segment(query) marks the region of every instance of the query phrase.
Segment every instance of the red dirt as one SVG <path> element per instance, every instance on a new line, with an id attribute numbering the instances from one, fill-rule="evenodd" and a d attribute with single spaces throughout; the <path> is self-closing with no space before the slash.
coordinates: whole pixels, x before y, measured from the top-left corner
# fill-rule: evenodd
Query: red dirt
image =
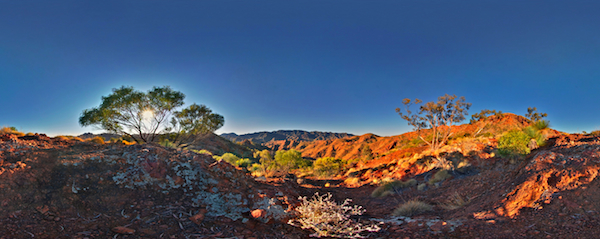
<path id="1" fill-rule="evenodd" d="M 433 170 L 416 162 L 425 159 L 415 150 L 409 158 L 401 149 L 362 166 L 366 169 L 353 174 L 362 180 L 358 187 L 346 187 L 343 181 L 346 177 L 327 180 L 307 179 L 299 186 L 294 179 L 269 179 L 263 182 L 224 162 L 217 162 L 205 155 L 165 148 L 155 145 L 98 145 L 87 142 L 65 141 L 38 135 L 19 138 L 5 135 L 0 138 L 0 238 L 304 238 L 312 232 L 285 224 L 290 214 L 278 214 L 298 206 L 298 196 L 310 196 L 317 192 L 331 192 L 338 203 L 349 197 L 353 204 L 361 205 L 368 211 L 359 219 L 383 221 L 381 232 L 367 235 L 374 238 L 597 238 L 600 213 L 600 182 L 596 179 L 600 165 L 600 139 L 594 136 L 562 135 L 550 140 L 547 146 L 535 150 L 526 158 L 515 163 L 494 156 L 495 140 L 486 140 L 450 146 L 440 151 L 441 156 L 466 158 L 473 168 L 464 174 L 454 173 L 451 178 L 421 191 L 411 187 L 382 198 L 373 198 L 369 195 L 377 187 L 367 183 L 385 178 L 398 179 L 414 178 L 421 184 L 430 178 Z M 434 210 L 408 219 L 391 217 L 391 213 L 401 202 L 416 199 L 432 204 Z M 457 193 L 471 202 L 457 210 L 444 209 L 443 205 Z M 371 142 L 373 151 L 395 148 L 373 136 L 360 136 L 355 141 Z M 268 199 L 273 199 L 276 204 L 269 206 Z"/>

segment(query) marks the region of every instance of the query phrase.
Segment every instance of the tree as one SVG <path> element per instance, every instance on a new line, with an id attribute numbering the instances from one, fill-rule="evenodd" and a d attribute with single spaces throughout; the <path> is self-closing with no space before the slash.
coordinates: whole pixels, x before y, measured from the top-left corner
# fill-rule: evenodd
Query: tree
<path id="1" fill-rule="evenodd" d="M 470 107 L 472 103 L 466 103 L 464 96 L 457 99 L 456 95 L 451 96 L 447 94 L 439 97 L 437 102 L 428 102 L 420 106 L 418 113 L 414 113 L 409 109 L 412 104 L 419 104 L 423 102 L 417 98 L 413 101 L 407 98 L 402 101 L 405 106 L 405 114 L 399 107 L 395 111 L 414 128 L 417 132 L 420 139 L 429 145 L 432 150 L 437 150 L 446 143 L 451 134 L 451 125 L 457 122 L 463 121 L 468 114 L 467 111 Z M 431 139 L 427 139 L 422 136 L 422 129 L 431 129 Z"/>
<path id="2" fill-rule="evenodd" d="M 541 120 L 546 117 L 547 117 L 547 113 L 538 113 L 536 107 L 528 107 L 527 112 L 528 112 L 525 116 L 525 117 L 530 119 L 533 122 L 537 122 Z"/>
<path id="3" fill-rule="evenodd" d="M 502 111 L 498 111 L 494 110 L 483 109 L 480 113 L 473 114 L 471 117 L 470 123 L 472 124 L 483 119 L 487 119 L 489 116 L 493 115 L 500 116 L 502 115 Z"/>
<path id="4" fill-rule="evenodd" d="M 174 116 L 171 120 L 171 127 L 167 128 L 168 131 L 175 131 L 170 135 L 174 143 L 178 146 L 186 146 L 195 142 L 198 135 L 203 135 L 207 133 L 213 132 L 223 126 L 224 122 L 223 116 L 213 113 L 207 106 L 203 105 L 192 104 L 188 107 L 180 111 L 175 112 Z"/>
<path id="5" fill-rule="evenodd" d="M 222 116 L 211 113 L 209 109 L 195 104 L 181 111 L 175 110 L 184 105 L 185 94 L 172 90 L 169 86 L 159 87 L 154 87 L 146 93 L 137 91 L 132 87 L 121 86 L 121 88 L 113 89 L 111 94 L 102 98 L 102 104 L 98 107 L 84 110 L 79 119 L 80 126 L 95 126 L 113 133 L 129 136 L 138 142 L 154 142 L 160 134 L 174 134 L 178 137 L 182 135 L 216 130 L 223 125 L 224 120 Z M 171 127 L 166 127 L 169 119 L 176 124 Z M 200 117 L 209 114 L 206 118 Z M 197 113 L 202 111 L 204 114 Z"/>
<path id="6" fill-rule="evenodd" d="M 471 117 L 470 124 L 479 124 L 479 125 L 473 136 L 476 136 L 483 131 L 488 124 L 488 123 L 484 121 L 490 116 L 493 115 L 502 117 L 501 116 L 503 115 L 502 111 L 484 109 L 479 113 L 473 114 Z"/>

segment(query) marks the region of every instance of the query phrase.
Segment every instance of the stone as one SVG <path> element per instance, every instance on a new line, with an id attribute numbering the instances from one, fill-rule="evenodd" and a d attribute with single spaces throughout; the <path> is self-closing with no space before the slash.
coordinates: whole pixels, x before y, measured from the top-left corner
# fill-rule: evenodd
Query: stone
<path id="1" fill-rule="evenodd" d="M 266 211 L 263 209 L 256 209 L 252 211 L 251 214 L 253 218 L 262 218 L 266 216 Z"/>

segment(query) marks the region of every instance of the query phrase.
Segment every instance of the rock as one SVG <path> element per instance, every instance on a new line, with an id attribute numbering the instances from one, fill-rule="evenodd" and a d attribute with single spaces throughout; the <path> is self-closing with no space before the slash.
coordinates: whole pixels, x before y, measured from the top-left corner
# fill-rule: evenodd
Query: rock
<path id="1" fill-rule="evenodd" d="M 254 218 L 262 218 L 266 216 L 266 211 L 263 209 L 256 209 L 251 212 L 251 214 L 253 217 Z"/>
<path id="2" fill-rule="evenodd" d="M 134 234 L 135 232 L 135 230 L 133 229 L 121 226 L 116 227 L 112 228 L 112 231 L 119 234 Z"/>
<path id="3" fill-rule="evenodd" d="M 191 221 L 198 225 L 204 220 L 206 212 L 206 209 L 201 209 L 197 214 L 189 218 Z"/>

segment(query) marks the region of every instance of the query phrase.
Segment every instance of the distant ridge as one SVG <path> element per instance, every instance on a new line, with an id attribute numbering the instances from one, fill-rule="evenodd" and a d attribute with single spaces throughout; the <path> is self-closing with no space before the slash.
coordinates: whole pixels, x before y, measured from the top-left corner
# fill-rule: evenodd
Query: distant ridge
<path id="1" fill-rule="evenodd" d="M 324 140 L 345 138 L 354 136 L 353 134 L 312 131 L 311 132 L 300 130 L 277 130 L 279 131 L 265 132 L 261 132 L 239 135 L 232 133 L 221 134 L 220 136 L 235 142 L 240 142 L 246 140 L 250 140 L 256 144 L 263 144 L 272 141 L 286 140 L 295 141 L 305 141 Z"/>

